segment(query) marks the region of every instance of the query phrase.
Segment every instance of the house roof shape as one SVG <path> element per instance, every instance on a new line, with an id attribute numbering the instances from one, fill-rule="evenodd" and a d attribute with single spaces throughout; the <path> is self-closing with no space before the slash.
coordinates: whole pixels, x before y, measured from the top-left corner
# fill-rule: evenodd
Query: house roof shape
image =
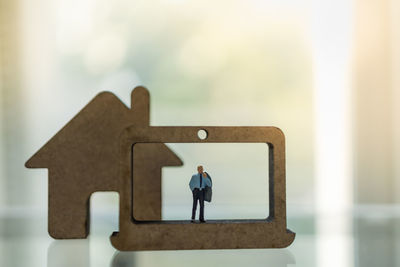
<path id="1" fill-rule="evenodd" d="M 107 144 L 109 138 L 121 131 L 124 127 L 119 125 L 128 126 L 132 124 L 143 125 L 149 125 L 149 97 L 147 89 L 140 87 L 136 87 L 131 94 L 131 109 L 124 105 L 117 96 L 110 92 L 105 91 L 98 94 L 44 145 L 25 163 L 26 168 L 47 168 L 53 166 L 60 159 L 67 155 L 69 157 L 73 154 L 82 153 L 94 148 L 99 149 L 100 144 Z"/>

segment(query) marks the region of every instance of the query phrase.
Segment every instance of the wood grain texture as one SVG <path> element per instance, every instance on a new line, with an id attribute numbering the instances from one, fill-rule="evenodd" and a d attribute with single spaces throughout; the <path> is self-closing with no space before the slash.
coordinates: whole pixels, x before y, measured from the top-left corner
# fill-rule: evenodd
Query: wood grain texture
<path id="1" fill-rule="evenodd" d="M 100 93 L 24 164 L 29 168 L 49 168 L 49 215 L 48 219 L 49 235 L 59 239 L 88 237 L 90 222 L 90 197 L 93 192 L 102 191 L 117 191 L 120 197 L 119 232 L 114 232 L 110 238 L 114 247 L 120 250 L 153 250 L 255 248 L 280 248 L 288 246 L 293 242 L 295 234 L 286 228 L 285 161 L 285 141 L 283 131 L 274 127 L 213 127 L 209 126 L 187 127 L 150 127 L 149 122 L 149 94 L 146 88 L 138 87 L 132 91 L 132 107 L 128 109 L 114 94 L 107 92 Z M 231 143 L 256 142 L 269 144 L 269 194 L 270 200 L 269 217 L 263 220 L 225 220 L 209 221 L 203 224 L 190 223 L 190 221 L 161 221 L 161 167 L 166 166 L 182 166 L 182 161 L 164 143 Z M 209 134 L 205 140 L 197 138 L 197 132 L 202 128 Z"/>
<path id="2" fill-rule="evenodd" d="M 149 91 L 143 87 L 137 87 L 131 93 L 131 108 L 126 107 L 115 95 L 109 92 L 103 92 L 99 94 L 92 100 L 51 139 L 26 162 L 25 166 L 29 168 L 48 168 L 49 172 L 48 227 L 49 234 L 56 239 L 79 238 L 85 238 L 89 233 L 90 221 L 90 198 L 92 193 L 99 191 L 113 191 L 119 193 L 125 189 L 120 186 L 118 177 L 119 167 L 119 137 L 124 128 L 131 126 L 149 126 Z M 161 219 L 161 189 L 158 185 L 161 181 L 161 172 L 145 172 L 149 169 L 161 169 L 164 164 L 175 166 L 182 165 L 182 161 L 166 146 L 160 143 L 141 151 L 143 158 L 152 158 L 152 161 L 142 161 L 135 169 L 142 169 L 143 177 L 138 176 L 137 182 L 146 188 L 153 186 L 152 194 L 134 201 L 136 206 L 145 207 L 137 210 L 138 216 L 146 219 L 157 220 Z M 149 207 L 147 203 L 153 203 Z"/>
<path id="3" fill-rule="evenodd" d="M 293 242 L 295 234 L 286 228 L 285 163 L 285 141 L 283 132 L 279 129 L 274 127 L 211 127 L 207 126 L 191 127 L 148 127 L 132 126 L 125 129 L 120 138 L 120 168 L 119 181 L 121 190 L 120 197 L 119 232 L 115 232 L 110 238 L 114 247 L 120 250 L 169 250 L 192 249 L 223 249 L 246 248 L 280 248 L 288 246 Z M 270 201 L 270 212 L 269 217 L 263 220 L 228 220 L 208 221 L 202 224 L 194 223 L 187 221 L 161 221 L 151 220 L 143 221 L 137 220 L 135 205 L 136 198 L 134 189 L 137 185 L 136 181 L 137 177 L 143 177 L 145 169 L 135 169 L 135 160 L 141 159 L 132 154 L 132 146 L 140 146 L 144 143 L 208 143 L 216 142 L 220 143 L 227 142 L 231 143 L 256 142 L 268 144 L 270 155 L 269 159 L 270 169 L 269 175 Z M 207 130 L 208 135 L 207 139 L 202 140 L 197 137 L 197 132 L 201 129 Z"/>

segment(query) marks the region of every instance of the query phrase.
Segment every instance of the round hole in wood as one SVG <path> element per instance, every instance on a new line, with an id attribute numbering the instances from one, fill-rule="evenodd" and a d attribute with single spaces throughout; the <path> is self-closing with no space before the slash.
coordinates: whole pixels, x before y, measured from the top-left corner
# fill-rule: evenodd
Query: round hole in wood
<path id="1" fill-rule="evenodd" d="M 204 140 L 207 138 L 208 134 L 206 130 L 204 129 L 200 129 L 197 133 L 199 139 Z"/>

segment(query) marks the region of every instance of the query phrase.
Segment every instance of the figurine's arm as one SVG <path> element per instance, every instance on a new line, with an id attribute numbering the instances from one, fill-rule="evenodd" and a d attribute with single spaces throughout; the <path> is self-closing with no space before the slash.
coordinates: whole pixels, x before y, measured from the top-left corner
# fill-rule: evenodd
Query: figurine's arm
<path id="1" fill-rule="evenodd" d="M 189 184 L 190 190 L 193 191 L 195 186 L 194 183 L 194 176 L 192 176 L 190 181 Z"/>
<path id="2" fill-rule="evenodd" d="M 210 175 L 206 172 L 205 172 L 207 176 L 208 179 L 206 179 L 207 183 L 208 186 L 212 187 L 212 180 Z"/>

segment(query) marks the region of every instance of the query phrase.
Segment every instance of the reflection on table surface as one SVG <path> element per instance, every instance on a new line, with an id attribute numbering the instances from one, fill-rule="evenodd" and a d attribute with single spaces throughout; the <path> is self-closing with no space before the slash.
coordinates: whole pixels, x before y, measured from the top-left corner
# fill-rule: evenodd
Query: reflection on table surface
<path id="1" fill-rule="evenodd" d="M 294 255 L 287 249 L 247 249 L 245 250 L 196 250 L 172 251 L 125 252 L 115 251 L 109 261 L 104 257 L 105 261 L 112 267 L 141 266 L 204 266 L 205 263 L 208 266 L 243 266 L 249 264 L 253 266 L 272 266 L 281 267 L 296 263 Z M 100 255 L 95 252 L 91 254 L 94 250 L 90 250 L 91 241 L 87 240 L 58 241 L 52 241 L 48 249 L 47 267 L 64 266 L 94 266 L 94 261 L 98 261 L 105 255 Z M 106 266 L 105 263 L 100 265 Z"/>
<path id="2" fill-rule="evenodd" d="M 68 240 L 55 240 L 49 237 L 46 231 L 46 221 L 45 216 L 26 218 L 22 216 L 10 218 L 1 218 L 0 223 L 1 238 L 0 243 L 0 266 L 46 266 L 51 267 L 78 266 L 112 266 L 116 267 L 137 266 L 231 266 L 302 266 L 335 266 L 339 263 L 345 266 L 400 266 L 400 215 L 383 213 L 378 216 L 354 216 L 352 220 L 352 231 L 345 233 L 321 233 L 313 228 L 315 219 L 311 216 L 289 218 L 288 227 L 297 232 L 296 238 L 293 244 L 285 249 L 258 249 L 157 251 L 124 252 L 116 251 L 111 245 L 109 239 L 112 230 L 106 220 L 94 219 L 96 225 L 88 239 Z M 335 218 L 330 223 L 336 224 Z M 346 253 L 340 253 L 344 248 Z"/>

